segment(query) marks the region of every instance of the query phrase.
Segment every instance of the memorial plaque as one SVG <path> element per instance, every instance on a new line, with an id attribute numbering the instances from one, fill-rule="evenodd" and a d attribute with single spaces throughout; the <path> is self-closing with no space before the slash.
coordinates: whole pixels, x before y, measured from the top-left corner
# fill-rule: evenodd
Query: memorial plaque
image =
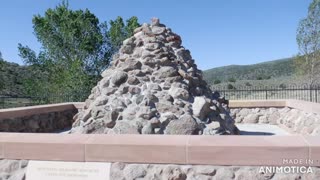
<path id="1" fill-rule="evenodd" d="M 111 163 L 106 163 L 84 162 L 75 162 L 41 161 L 29 161 L 28 168 L 27 166 L 26 180 L 109 180 L 110 174 L 110 169 Z"/>

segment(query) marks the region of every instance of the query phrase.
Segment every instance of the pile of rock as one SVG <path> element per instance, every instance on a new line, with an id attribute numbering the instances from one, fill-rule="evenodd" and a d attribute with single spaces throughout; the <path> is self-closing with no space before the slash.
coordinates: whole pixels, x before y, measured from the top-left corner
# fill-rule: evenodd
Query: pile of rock
<path id="1" fill-rule="evenodd" d="M 84 111 L 76 115 L 71 133 L 94 133 L 117 134 L 228 134 L 238 134 L 238 129 L 234 126 L 234 121 L 229 114 L 226 104 L 219 102 L 219 97 L 214 97 L 211 91 L 202 77 L 202 72 L 197 67 L 188 50 L 181 46 L 182 42 L 180 36 L 172 32 L 171 29 L 160 23 L 158 18 L 153 18 L 151 24 L 144 24 L 135 30 L 133 36 L 125 40 L 119 51 L 113 58 L 111 66 L 101 74 L 103 78 L 94 89 L 93 87 L 92 93 L 86 101 Z"/>

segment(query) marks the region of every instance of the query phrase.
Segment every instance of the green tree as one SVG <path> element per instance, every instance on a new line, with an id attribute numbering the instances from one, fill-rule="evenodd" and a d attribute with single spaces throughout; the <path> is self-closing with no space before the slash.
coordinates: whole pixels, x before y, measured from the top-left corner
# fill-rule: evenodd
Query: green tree
<path id="1" fill-rule="evenodd" d="M 0 50 L 0 61 L 3 61 L 2 54 Z"/>
<path id="2" fill-rule="evenodd" d="M 94 77 L 93 79 L 97 82 L 99 75 L 109 64 L 111 56 L 111 49 L 109 48 L 108 41 L 107 32 L 105 24 L 100 24 L 98 18 L 88 10 L 78 10 L 74 11 L 69 9 L 67 1 L 63 1 L 63 3 L 59 5 L 54 9 L 49 9 L 46 11 L 44 16 L 38 15 L 34 16 L 33 21 L 34 33 L 41 44 L 43 49 L 38 55 L 27 46 L 18 45 L 19 53 L 25 63 L 48 73 L 49 75 L 48 79 L 51 84 L 47 89 L 49 89 L 54 92 L 64 91 L 70 93 L 75 93 L 79 91 L 87 89 L 88 81 L 88 76 Z M 39 87 L 34 83 L 30 83 L 30 85 Z M 73 71 L 77 68 L 77 72 Z"/>
<path id="3" fill-rule="evenodd" d="M 31 95 L 38 96 L 43 95 L 49 93 L 53 91 L 53 83 L 52 83 L 53 79 L 54 75 L 58 74 L 61 72 L 54 73 L 54 65 L 45 52 L 41 51 L 38 55 L 31 49 L 27 46 L 23 46 L 20 44 L 18 44 L 19 55 L 27 66 L 28 72 L 28 76 L 22 77 L 24 78 L 23 83 L 24 91 L 22 92 L 26 95 Z M 52 74 L 52 76 L 48 75 Z"/>
<path id="4" fill-rule="evenodd" d="M 89 93 L 91 88 L 100 80 L 100 75 L 109 65 L 112 56 L 119 48 L 123 40 L 132 34 L 134 28 L 139 26 L 136 16 L 127 20 L 127 24 L 120 23 L 124 21 L 119 17 L 114 21 L 110 21 L 110 30 L 106 22 L 100 23 L 97 17 L 88 10 L 72 10 L 68 8 L 68 2 L 64 1 L 53 9 L 48 9 L 43 16 L 39 15 L 34 16 L 33 21 L 34 34 L 42 45 L 41 52 L 37 54 L 27 46 L 18 44 L 19 54 L 23 61 L 37 72 L 41 71 L 45 75 L 35 82 L 34 79 L 26 80 L 29 93 L 33 92 L 45 92 L 52 93 L 52 92 L 73 94 L 84 94 Z"/>
<path id="5" fill-rule="evenodd" d="M 87 9 L 85 10 L 79 10 L 73 11 L 68 8 L 68 5 L 65 1 L 54 9 L 48 9 L 44 16 L 36 15 L 33 19 L 33 25 L 35 34 L 37 38 L 42 45 L 44 50 L 49 54 L 50 58 L 54 60 L 57 63 L 67 67 L 71 65 L 73 61 L 81 61 L 81 66 L 90 73 L 100 73 L 108 64 L 110 59 L 108 50 L 105 46 L 108 40 L 106 34 L 107 28 L 104 24 L 100 24 L 98 18 Z M 99 69 L 95 66 L 91 66 L 97 61 L 102 61 L 104 65 L 99 67 Z"/>
<path id="6" fill-rule="evenodd" d="M 0 93 L 4 88 L 4 80 L 3 75 L 4 74 L 0 73 Z M 0 72 L 4 71 L 3 70 L 3 63 L 4 65 L 3 61 L 2 54 L 0 50 Z"/>
<path id="7" fill-rule="evenodd" d="M 310 5 L 308 10 L 308 14 L 306 18 L 301 20 L 298 27 L 297 32 L 297 42 L 300 52 L 295 62 L 297 69 L 299 73 L 307 76 L 309 85 L 313 85 L 315 81 L 317 81 L 320 77 L 320 0 L 314 0 Z"/>
<path id="8" fill-rule="evenodd" d="M 108 34 L 110 38 L 111 43 L 114 52 L 118 51 L 124 40 L 133 35 L 134 29 L 135 29 L 141 25 L 138 22 L 138 18 L 134 16 L 128 19 L 125 24 L 122 18 L 123 17 L 118 16 L 115 20 L 112 20 L 108 23 L 110 23 L 110 29 Z"/>

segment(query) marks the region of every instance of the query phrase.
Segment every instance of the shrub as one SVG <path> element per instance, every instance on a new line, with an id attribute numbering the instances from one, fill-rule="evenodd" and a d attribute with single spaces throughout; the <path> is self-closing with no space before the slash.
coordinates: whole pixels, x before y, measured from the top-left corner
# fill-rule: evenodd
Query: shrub
<path id="1" fill-rule="evenodd" d="M 282 89 L 285 89 L 286 87 L 286 85 L 282 83 L 283 84 L 281 84 L 278 86 Z"/>
<path id="2" fill-rule="evenodd" d="M 262 76 L 258 76 L 257 79 L 258 80 L 263 80 L 263 77 Z"/>
<path id="3" fill-rule="evenodd" d="M 214 84 L 220 84 L 222 82 L 219 80 L 214 80 Z"/>
<path id="4" fill-rule="evenodd" d="M 234 78 L 229 78 L 228 81 L 234 83 L 236 82 L 236 79 Z"/>
<path id="5" fill-rule="evenodd" d="M 231 89 L 235 89 L 235 88 L 232 84 L 228 84 L 227 88 L 230 90 Z"/>

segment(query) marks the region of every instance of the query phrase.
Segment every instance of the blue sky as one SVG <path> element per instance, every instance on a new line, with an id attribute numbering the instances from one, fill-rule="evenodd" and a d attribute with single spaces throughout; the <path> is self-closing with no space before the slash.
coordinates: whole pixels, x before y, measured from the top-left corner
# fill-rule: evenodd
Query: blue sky
<path id="1" fill-rule="evenodd" d="M 150 22 L 151 17 L 159 17 L 161 21 L 182 37 L 183 42 L 183 46 L 189 49 L 199 68 L 203 70 L 216 67 L 234 64 L 250 64 L 283 58 L 290 57 L 298 53 L 295 36 L 296 36 L 296 30 L 299 20 L 306 16 L 308 6 L 311 0 L 200 0 L 160 0 L 110 0 L 106 1 L 98 0 L 69 0 L 70 7 L 73 9 L 83 9 L 87 8 L 93 13 L 102 21 L 108 21 L 117 17 L 121 16 L 126 19 L 132 16 L 138 16 L 140 23 Z M 5 60 L 23 64 L 18 54 L 17 45 L 21 43 L 30 47 L 35 50 L 39 50 L 40 46 L 33 33 L 32 22 L 33 15 L 38 14 L 43 15 L 47 8 L 54 8 L 61 0 L 9 0 L 1 2 L 0 9 L 0 50 Z"/>

